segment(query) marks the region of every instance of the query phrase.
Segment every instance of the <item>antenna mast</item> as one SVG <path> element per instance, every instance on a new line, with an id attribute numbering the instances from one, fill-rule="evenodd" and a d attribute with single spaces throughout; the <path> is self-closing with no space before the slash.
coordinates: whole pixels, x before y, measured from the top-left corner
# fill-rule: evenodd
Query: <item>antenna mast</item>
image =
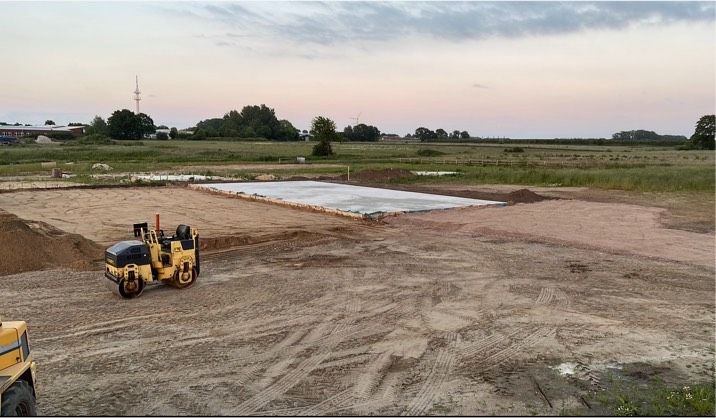
<path id="1" fill-rule="evenodd" d="M 135 113 L 138 114 L 140 113 L 139 107 L 139 103 L 141 99 L 140 95 L 141 93 L 138 86 L 138 76 L 135 76 L 136 90 L 135 88 L 134 95 L 134 100 L 136 103 L 136 108 Z"/>
<path id="2" fill-rule="evenodd" d="M 348 118 L 354 121 L 355 125 L 359 124 L 359 119 L 362 113 L 363 112 L 359 112 L 359 113 L 356 117 L 352 118 L 354 117 Z"/>

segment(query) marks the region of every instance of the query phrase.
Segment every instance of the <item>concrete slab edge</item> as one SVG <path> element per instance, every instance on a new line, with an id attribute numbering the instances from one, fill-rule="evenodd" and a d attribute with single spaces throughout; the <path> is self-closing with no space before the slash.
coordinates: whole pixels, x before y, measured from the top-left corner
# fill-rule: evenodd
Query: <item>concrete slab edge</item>
<path id="1" fill-rule="evenodd" d="M 240 192 L 228 191 L 207 187 L 201 184 L 189 184 L 188 187 L 192 189 L 210 193 L 239 198 L 250 201 L 267 203 L 297 209 L 328 214 L 362 220 L 378 220 L 387 217 L 395 216 L 407 213 L 426 213 L 451 209 L 456 208 L 430 209 L 411 211 L 375 212 L 365 214 L 324 207 L 323 206 L 292 202 L 280 199 L 272 198 L 256 194 L 248 194 Z M 495 204 L 462 206 L 463 207 L 500 207 L 507 206 L 507 202 L 500 202 Z"/>
<path id="2" fill-rule="evenodd" d="M 196 190 L 238 198 L 250 201 L 267 203 L 296 209 L 307 210 L 320 213 L 324 213 L 361 220 L 377 219 L 364 214 L 322 207 L 322 206 L 306 204 L 291 202 L 280 199 L 271 198 L 252 193 L 252 195 L 239 192 L 226 191 L 213 188 L 206 187 L 199 184 L 190 184 L 189 188 Z"/>

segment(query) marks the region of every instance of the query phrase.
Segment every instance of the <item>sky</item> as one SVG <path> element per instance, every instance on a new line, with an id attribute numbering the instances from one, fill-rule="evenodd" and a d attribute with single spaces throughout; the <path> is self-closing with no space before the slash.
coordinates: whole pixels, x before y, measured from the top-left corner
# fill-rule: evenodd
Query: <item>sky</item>
<path id="1" fill-rule="evenodd" d="M 468 130 L 473 136 L 527 138 L 609 137 L 616 131 L 638 129 L 690 136 L 699 117 L 716 111 L 716 9 L 713 2 L 144 2 L 0 2 L 0 78 L 0 122 L 41 124 L 48 118 L 59 124 L 90 121 L 95 114 L 106 118 L 116 109 L 134 109 L 133 94 L 136 74 L 143 94 L 139 107 L 159 124 L 184 128 L 250 104 L 266 104 L 300 129 L 308 129 L 313 116 L 331 117 L 339 128 L 359 122 L 378 126 L 385 133 L 407 134 L 419 127 Z"/>

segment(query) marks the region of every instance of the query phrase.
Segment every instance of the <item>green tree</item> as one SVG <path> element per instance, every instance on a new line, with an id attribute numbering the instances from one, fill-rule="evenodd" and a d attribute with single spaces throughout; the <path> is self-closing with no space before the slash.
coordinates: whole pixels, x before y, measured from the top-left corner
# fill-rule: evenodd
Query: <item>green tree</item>
<path id="1" fill-rule="evenodd" d="M 194 140 L 202 140 L 206 139 L 208 135 L 207 134 L 204 130 L 198 129 L 194 132 L 194 134 L 189 137 L 189 139 Z"/>
<path id="2" fill-rule="evenodd" d="M 691 140 L 694 146 L 699 149 L 705 149 L 714 150 L 716 143 L 715 135 L 716 115 L 704 115 L 697 122 L 694 134 L 691 136 Z"/>
<path id="3" fill-rule="evenodd" d="M 380 130 L 376 127 L 371 125 L 361 124 L 363 123 L 355 125 L 354 127 L 349 126 L 344 129 L 344 136 L 347 140 L 354 141 L 375 141 L 379 140 L 380 136 Z"/>
<path id="4" fill-rule="evenodd" d="M 116 139 L 134 140 L 141 139 L 144 135 L 154 133 L 156 130 L 153 121 L 148 115 L 141 113 L 136 115 L 131 111 L 126 109 L 116 111 L 108 118 L 107 125 L 108 131 L 110 136 Z"/>
<path id="5" fill-rule="evenodd" d="M 50 120 L 46 120 L 44 124 L 44 125 L 48 126 L 49 125 L 56 125 L 54 121 Z"/>
<path id="6" fill-rule="evenodd" d="M 460 134 L 460 138 L 464 139 L 468 139 L 470 138 L 470 134 L 466 131 L 462 131 Z"/>
<path id="7" fill-rule="evenodd" d="M 225 120 L 220 118 L 214 118 L 201 121 L 197 124 L 195 132 L 199 130 L 203 131 L 207 136 L 217 137 L 218 136 L 230 136 L 228 135 L 223 135 L 222 133 L 224 126 Z M 238 130 L 237 132 L 234 136 L 238 136 Z"/>
<path id="8" fill-rule="evenodd" d="M 313 119 L 311 129 L 311 134 L 320 142 L 313 147 L 313 156 L 329 156 L 334 154 L 331 146 L 331 141 L 334 141 L 338 139 L 338 135 L 336 132 L 335 122 L 328 118 L 322 116 L 318 116 Z"/>
<path id="9" fill-rule="evenodd" d="M 444 138 L 448 138 L 448 134 L 444 129 L 440 128 L 435 131 L 437 137 L 442 139 Z"/>
<path id="10" fill-rule="evenodd" d="M 107 122 L 109 135 L 116 139 L 124 139 L 128 140 L 141 138 L 141 132 L 138 125 L 138 121 L 133 112 L 127 109 L 119 110 L 112 113 Z"/>
<path id="11" fill-rule="evenodd" d="M 141 135 L 142 136 L 149 134 L 155 133 L 157 128 L 154 124 L 153 120 L 147 115 L 143 113 L 138 113 L 140 114 L 136 115 Z"/>
<path id="12" fill-rule="evenodd" d="M 156 139 L 159 140 L 167 140 L 169 139 L 169 135 L 165 132 L 161 131 L 163 132 L 157 132 L 156 135 Z"/>
<path id="13" fill-rule="evenodd" d="M 217 137 L 262 137 L 267 139 L 280 140 L 294 140 L 298 139 L 298 133 L 293 131 L 296 129 L 287 121 L 277 119 L 274 109 L 263 105 L 254 105 L 244 106 L 240 112 L 236 110 L 232 110 L 228 112 L 221 118 L 216 118 L 200 121 L 197 125 L 197 129 L 203 130 L 208 136 Z"/>
<path id="14" fill-rule="evenodd" d="M 279 120 L 279 129 L 276 138 L 277 140 L 286 141 L 295 141 L 299 139 L 299 130 L 294 127 L 288 120 Z"/>
<path id="15" fill-rule="evenodd" d="M 241 129 L 240 137 L 243 138 L 253 138 L 257 137 L 257 134 L 253 127 L 250 126 L 246 126 Z"/>
<path id="16" fill-rule="evenodd" d="M 616 140 L 625 141 L 630 141 L 653 140 L 657 140 L 661 139 L 661 136 L 655 132 L 651 131 L 643 130 L 633 130 L 631 131 L 621 131 L 616 133 L 612 135 L 612 139 Z"/>
<path id="17" fill-rule="evenodd" d="M 169 137 L 172 139 L 176 139 L 178 135 L 178 131 L 176 127 L 172 127 L 169 132 Z"/>
<path id="18" fill-rule="evenodd" d="M 88 126 L 85 130 L 86 135 L 97 134 L 105 136 L 109 134 L 107 124 L 103 118 L 99 116 L 95 116 Z"/>
<path id="19" fill-rule="evenodd" d="M 456 139 L 460 138 L 460 132 L 459 130 L 455 130 L 451 132 L 450 137 L 451 138 Z"/>
<path id="20" fill-rule="evenodd" d="M 424 127 L 420 127 L 416 129 L 414 136 L 422 141 L 426 141 L 431 139 L 435 139 L 438 137 L 437 136 L 436 132 Z"/>

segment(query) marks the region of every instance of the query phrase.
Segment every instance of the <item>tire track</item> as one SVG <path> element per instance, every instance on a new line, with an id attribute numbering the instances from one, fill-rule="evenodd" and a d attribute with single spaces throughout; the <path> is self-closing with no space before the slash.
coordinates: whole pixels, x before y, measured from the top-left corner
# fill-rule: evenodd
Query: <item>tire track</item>
<path id="1" fill-rule="evenodd" d="M 299 416 L 310 416 L 327 415 L 333 411 L 344 407 L 353 403 L 354 400 L 353 389 L 346 389 L 334 395 L 319 403 L 303 409 L 295 415 Z"/>
<path id="2" fill-rule="evenodd" d="M 289 390 L 301 381 L 317 368 L 324 361 L 330 357 L 332 349 L 349 336 L 366 331 L 373 335 L 376 331 L 376 327 L 360 326 L 351 325 L 346 319 L 339 322 L 334 329 L 334 332 L 316 341 L 313 345 L 319 345 L 319 353 L 306 359 L 272 385 L 256 394 L 244 402 L 232 411 L 232 415 L 249 415 L 259 410 Z M 302 351 L 310 346 L 295 346 L 297 349 Z"/>
<path id="3" fill-rule="evenodd" d="M 130 327 L 136 327 L 136 321 L 141 320 L 158 317 L 162 317 L 167 315 L 167 313 L 162 313 L 160 314 L 152 314 L 137 316 L 131 316 L 124 318 L 90 324 L 83 325 L 75 327 L 76 332 L 39 338 L 33 338 L 33 341 L 38 342 L 51 341 L 66 338 L 70 338 L 80 336 L 107 333 L 117 330 Z M 183 315 L 182 317 L 195 316 L 199 314 L 197 313 Z M 112 327 L 113 324 L 120 324 Z"/>
<path id="4" fill-rule="evenodd" d="M 247 400 L 231 411 L 231 415 L 250 415 L 263 407 L 292 388 L 307 376 L 329 355 L 325 352 L 308 358 L 302 362 L 294 369 L 285 375 L 275 383 Z"/>
<path id="5" fill-rule="evenodd" d="M 374 357 L 374 354 L 361 354 L 355 356 L 341 359 L 323 363 L 316 368 L 316 370 L 320 370 L 335 367 L 342 367 L 354 364 L 361 363 L 365 362 Z"/>
<path id="6" fill-rule="evenodd" d="M 550 335 L 554 334 L 556 330 L 553 328 L 540 327 L 523 338 L 516 341 L 505 348 L 478 360 L 475 364 L 477 366 L 482 366 L 484 370 L 488 370 L 497 366 L 507 360 L 511 358 L 522 349 L 533 345 L 540 340 Z"/>
<path id="7" fill-rule="evenodd" d="M 545 305 L 550 303 L 554 297 L 554 288 L 548 287 L 544 287 L 546 288 L 542 288 L 536 300 L 536 303 L 541 304 L 545 304 Z"/>
<path id="8" fill-rule="evenodd" d="M 490 350 L 504 341 L 509 339 L 522 332 L 523 332 L 520 328 L 508 334 L 493 334 L 478 342 L 460 350 L 459 354 L 464 359 L 472 357 L 476 355 Z"/>
<path id="9" fill-rule="evenodd" d="M 473 311 L 468 314 L 465 312 L 460 312 L 456 309 L 452 309 L 445 307 L 441 308 L 437 308 L 432 310 L 445 315 L 452 316 L 465 321 L 469 323 L 473 323 L 480 320 L 484 314 L 484 310 Z"/>
<path id="10" fill-rule="evenodd" d="M 536 303 L 544 305 L 550 305 L 550 304 L 562 307 L 568 307 L 570 303 L 569 299 L 565 292 L 558 288 L 546 287 L 541 289 L 540 293 L 537 298 Z"/>
<path id="11" fill-rule="evenodd" d="M 357 381 L 353 387 L 355 396 L 362 398 L 368 398 L 383 379 L 384 378 L 388 368 L 392 365 L 392 352 L 386 351 L 380 355 L 377 359 L 366 367 L 366 371 L 357 377 Z"/>
<path id="12" fill-rule="evenodd" d="M 432 404 L 432 402 L 446 378 L 449 374 L 452 368 L 455 358 L 450 349 L 439 349 L 437 357 L 429 374 L 415 397 L 401 414 L 401 416 L 415 416 L 423 414 Z"/>

